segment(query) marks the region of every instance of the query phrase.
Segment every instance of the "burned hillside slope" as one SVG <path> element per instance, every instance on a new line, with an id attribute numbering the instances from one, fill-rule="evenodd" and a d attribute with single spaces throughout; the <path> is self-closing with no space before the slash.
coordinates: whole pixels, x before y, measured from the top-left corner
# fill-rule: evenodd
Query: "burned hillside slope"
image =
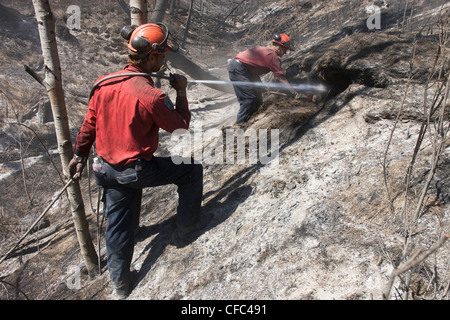
<path id="1" fill-rule="evenodd" d="M 280 163 L 276 170 L 265 172 L 261 166 L 206 166 L 204 212 L 212 220 L 185 248 L 176 249 L 164 242 L 164 236 L 155 236 L 137 257 L 135 263 L 140 277 L 131 299 L 207 299 L 212 297 L 231 299 L 379 299 L 383 296 L 388 276 L 408 252 L 402 251 L 406 226 L 399 216 L 402 202 L 414 206 L 429 164 L 430 149 L 416 158 L 416 176 L 405 195 L 402 182 L 424 120 L 422 95 L 443 97 L 444 91 L 439 91 L 446 78 L 439 75 L 448 74 L 448 61 L 440 55 L 435 65 L 439 45 L 439 34 L 417 37 L 376 32 L 364 32 L 348 36 L 310 51 L 306 50 L 289 59 L 287 67 L 297 65 L 299 72 L 291 76 L 290 80 L 320 83 L 328 88 L 327 94 L 315 97 L 313 101 L 297 100 L 275 93 L 266 96 L 264 105 L 240 130 L 280 129 Z M 437 187 L 430 187 L 427 209 L 411 242 L 416 250 L 423 250 L 448 231 L 449 222 L 448 181 L 444 178 L 449 168 L 443 160 L 433 180 Z M 413 272 L 408 286 L 398 282 L 396 291 L 404 295 L 427 298 L 436 293 L 422 289 L 427 279 Z M 435 267 L 442 271 L 442 279 L 449 279 L 445 267 L 448 244 L 436 252 L 439 262 L 416 266 L 423 271 Z M 383 171 L 382 159 L 391 135 L 393 139 L 387 156 L 389 162 Z M 450 143 L 444 140 L 442 160 L 448 155 Z M 385 178 L 389 191 L 395 196 L 391 203 L 385 192 Z M 439 287 L 441 298 L 446 294 L 444 280 Z M 398 114 L 402 122 L 396 123 L 391 115 Z M 448 126 L 448 112 L 442 118 Z M 432 81 L 433 91 L 425 91 Z M 163 220 L 156 220 L 158 226 L 163 226 Z"/>
<path id="2" fill-rule="evenodd" d="M 390 212 L 390 203 L 385 194 L 383 168 L 380 162 L 393 126 L 393 119 L 382 115 L 398 111 L 409 83 L 410 90 L 403 110 L 414 117 L 404 118 L 393 133 L 392 154 L 387 170 L 388 188 L 396 195 L 393 204 L 397 209 L 407 197 L 402 196 L 404 171 L 424 118 L 420 102 L 428 77 L 433 71 L 433 55 L 438 45 L 437 37 L 422 38 L 417 41 L 374 33 L 352 35 L 329 46 L 323 54 L 318 54 L 309 77 L 316 75 L 334 94 L 315 97 L 313 103 L 302 99 L 294 100 L 278 93 L 266 96 L 264 106 L 240 130 L 278 129 L 280 134 L 279 167 L 267 169 L 260 165 L 205 165 L 205 192 L 203 213 L 210 221 L 207 227 L 199 232 L 185 248 L 177 249 L 169 245 L 167 229 L 167 215 L 160 219 L 154 212 L 160 212 L 155 206 L 149 216 L 149 228 L 157 227 L 159 232 L 138 245 L 135 265 L 139 278 L 131 299 L 207 299 L 211 298 L 244 299 L 381 299 L 384 293 L 386 280 L 396 261 L 401 261 L 403 226 L 396 212 Z M 448 181 L 442 179 L 449 169 L 444 160 L 437 173 L 437 188 L 430 187 L 427 214 L 423 214 L 420 231 L 416 235 L 416 248 L 436 241 L 449 225 Z M 417 157 L 417 177 L 408 192 L 415 195 L 420 191 L 421 181 L 426 174 L 429 152 Z M 397 290 L 425 298 L 432 292 L 421 289 L 426 279 L 414 274 L 410 287 L 398 286 Z M 436 267 L 442 270 L 442 279 L 448 279 L 445 266 L 448 249 L 448 244 L 437 252 L 438 261 Z M 444 159 L 450 150 L 448 140 L 444 145 Z M 176 200 L 167 200 L 170 208 L 175 209 Z M 441 285 L 439 295 L 445 295 L 445 286 Z M 433 77 L 438 85 L 446 79 Z M 412 207 L 417 199 L 409 194 Z M 341 86 L 340 77 L 345 78 L 345 86 Z M 376 120 L 369 121 L 373 114 L 378 114 Z M 152 201 L 154 194 L 149 194 L 148 202 Z M 441 72 L 448 72 L 445 63 Z M 302 60 L 292 62 L 301 65 Z M 445 120 L 448 125 L 448 112 Z"/>

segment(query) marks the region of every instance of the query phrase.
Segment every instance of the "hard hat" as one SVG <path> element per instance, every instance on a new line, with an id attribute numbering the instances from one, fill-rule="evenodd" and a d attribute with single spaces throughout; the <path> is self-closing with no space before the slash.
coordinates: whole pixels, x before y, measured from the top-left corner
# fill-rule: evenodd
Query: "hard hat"
<path id="1" fill-rule="evenodd" d="M 293 51 L 294 49 L 292 42 L 290 38 L 290 37 L 285 34 L 281 34 L 275 33 L 273 36 L 273 43 L 274 43 L 278 44 L 287 49 Z"/>
<path id="2" fill-rule="evenodd" d="M 164 53 L 170 51 L 177 51 L 173 46 L 168 44 L 168 38 L 170 33 L 166 25 L 159 23 L 147 23 L 138 27 L 134 26 L 127 26 L 122 29 L 121 34 L 128 42 L 127 46 L 130 51 L 130 56 L 136 58 L 143 58 L 149 54 L 154 53 Z"/>

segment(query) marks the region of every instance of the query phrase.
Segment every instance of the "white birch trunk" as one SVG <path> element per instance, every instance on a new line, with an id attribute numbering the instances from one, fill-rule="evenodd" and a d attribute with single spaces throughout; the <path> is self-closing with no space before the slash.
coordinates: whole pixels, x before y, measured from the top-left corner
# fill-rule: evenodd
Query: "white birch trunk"
<path id="1" fill-rule="evenodd" d="M 131 25 L 141 26 L 140 25 L 147 23 L 148 12 L 147 5 L 147 0 L 130 0 L 130 5 Z"/>
<path id="2" fill-rule="evenodd" d="M 62 79 L 60 63 L 55 36 L 55 27 L 54 18 L 48 0 L 33 0 L 33 3 L 38 24 L 41 44 L 45 67 L 45 78 L 43 82 L 46 88 L 50 101 L 53 114 L 55 130 L 58 144 L 58 148 L 65 177 L 69 176 L 67 169 L 68 164 L 73 156 L 73 151 L 62 85 Z M 97 270 L 97 256 L 89 231 L 89 226 L 86 217 L 79 183 L 77 181 L 68 187 L 68 193 L 72 215 L 81 252 L 90 276 L 94 275 Z"/>

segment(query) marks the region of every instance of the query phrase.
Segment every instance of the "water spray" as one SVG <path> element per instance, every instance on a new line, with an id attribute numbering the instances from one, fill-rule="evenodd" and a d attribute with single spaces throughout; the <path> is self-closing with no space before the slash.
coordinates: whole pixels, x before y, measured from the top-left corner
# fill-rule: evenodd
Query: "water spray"
<path id="1" fill-rule="evenodd" d="M 213 85 L 232 85 L 243 86 L 264 88 L 271 89 L 286 89 L 291 88 L 296 91 L 302 91 L 322 93 L 327 91 L 326 87 L 322 85 L 306 84 L 289 84 L 289 86 L 281 83 L 265 82 L 258 82 L 236 81 L 212 80 L 187 80 L 188 83 L 215 84 Z"/>
<path id="2" fill-rule="evenodd" d="M 214 80 L 202 80 L 188 79 L 187 82 L 196 84 L 225 85 L 232 85 L 253 87 L 271 89 L 286 89 L 291 88 L 296 91 L 308 92 L 315 93 L 322 93 L 327 91 L 327 89 L 324 85 L 304 84 L 289 84 L 289 86 L 281 83 L 265 82 L 258 82 L 236 81 Z M 137 76 L 152 77 L 169 80 L 170 82 L 173 78 L 170 76 L 162 75 L 154 73 L 119 73 L 121 74 L 116 74 L 105 77 L 95 83 L 91 91 L 90 98 L 94 91 L 99 84 L 104 81 L 114 78 L 118 77 Z"/>

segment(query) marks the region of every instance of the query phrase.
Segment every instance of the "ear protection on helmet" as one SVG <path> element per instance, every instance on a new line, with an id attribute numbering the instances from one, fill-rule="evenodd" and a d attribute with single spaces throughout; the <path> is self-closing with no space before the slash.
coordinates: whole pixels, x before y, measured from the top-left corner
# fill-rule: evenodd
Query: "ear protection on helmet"
<path id="1" fill-rule="evenodd" d="M 151 50 L 150 42 L 145 38 L 140 36 L 136 37 L 134 37 L 131 41 L 131 45 L 137 52 L 137 54 L 142 54 L 149 53 Z"/>
<path id="2" fill-rule="evenodd" d="M 275 33 L 273 36 L 273 40 L 277 41 L 278 42 L 282 41 L 281 40 L 281 35 L 279 33 Z"/>
<path id="3" fill-rule="evenodd" d="M 124 26 L 121 30 L 120 34 L 126 41 L 130 40 L 131 36 L 131 35 L 133 32 L 137 27 L 136 25 L 130 25 L 128 26 Z"/>

